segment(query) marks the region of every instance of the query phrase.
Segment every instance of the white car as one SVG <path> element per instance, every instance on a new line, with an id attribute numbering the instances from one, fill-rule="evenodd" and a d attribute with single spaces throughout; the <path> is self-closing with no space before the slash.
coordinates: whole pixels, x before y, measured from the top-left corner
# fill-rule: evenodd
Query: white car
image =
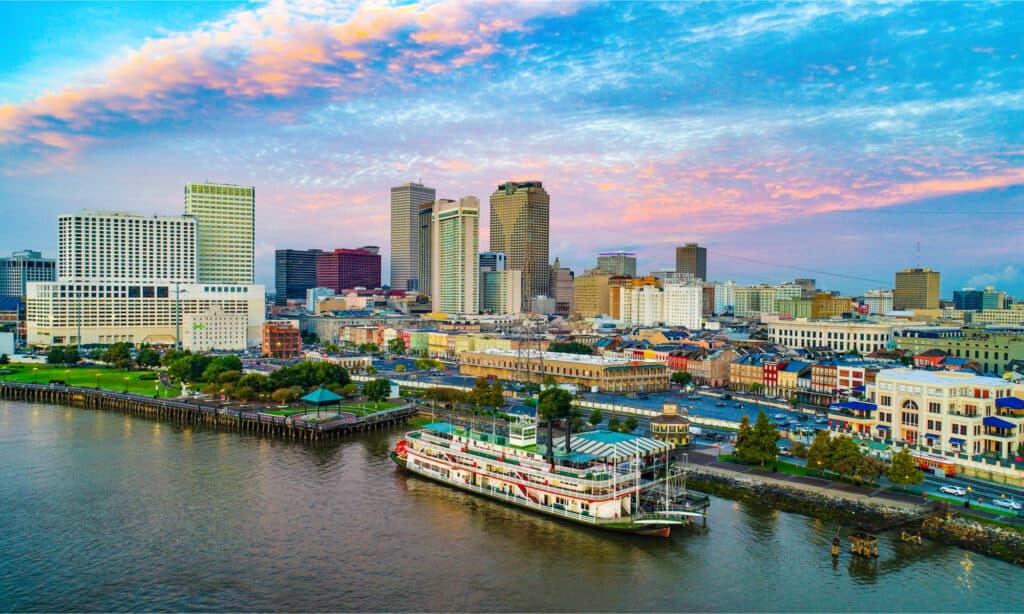
<path id="1" fill-rule="evenodd" d="M 942 493 L 963 497 L 967 495 L 967 492 L 965 488 L 958 486 L 950 486 L 941 486 L 938 490 Z"/>
<path id="2" fill-rule="evenodd" d="M 1018 502 L 1011 499 L 1005 499 L 1000 498 L 996 499 L 993 499 L 992 503 L 996 506 L 1017 511 L 1022 510 L 1022 504 Z"/>

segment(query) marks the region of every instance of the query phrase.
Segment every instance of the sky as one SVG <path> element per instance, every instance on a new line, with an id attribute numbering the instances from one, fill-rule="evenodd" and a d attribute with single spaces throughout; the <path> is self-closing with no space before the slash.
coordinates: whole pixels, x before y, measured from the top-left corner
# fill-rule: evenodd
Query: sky
<path id="1" fill-rule="evenodd" d="M 820 287 L 851 293 L 893 285 L 893 271 L 918 264 L 941 271 L 943 297 L 962 287 L 991 285 L 1024 296 L 1021 238 L 1024 220 L 1024 3 L 862 3 L 328 2 L 310 1 L 263 3 L 0 3 L 0 252 L 34 248 L 56 256 L 58 215 L 89 209 L 182 213 L 184 183 L 205 180 L 256 186 L 257 281 L 273 287 L 273 250 L 380 245 L 388 278 L 390 186 L 417 180 L 437 189 L 439 199 L 475 195 L 485 204 L 499 182 L 541 179 L 551 196 L 551 255 L 579 273 L 596 265 L 596 252 L 636 251 L 639 271 L 674 268 L 674 247 L 692 241 L 708 247 L 708 277 L 748 284 L 814 276 Z M 487 215 L 483 215 L 480 249 L 487 247 Z"/>

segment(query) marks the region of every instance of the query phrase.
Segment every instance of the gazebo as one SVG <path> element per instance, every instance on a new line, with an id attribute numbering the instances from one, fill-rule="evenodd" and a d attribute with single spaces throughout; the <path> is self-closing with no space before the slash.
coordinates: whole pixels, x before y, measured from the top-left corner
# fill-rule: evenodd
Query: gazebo
<path id="1" fill-rule="evenodd" d="M 308 405 L 315 405 L 317 409 L 317 417 L 322 406 L 333 405 L 338 405 L 342 399 L 342 397 L 322 387 L 302 397 L 301 400 Z"/>

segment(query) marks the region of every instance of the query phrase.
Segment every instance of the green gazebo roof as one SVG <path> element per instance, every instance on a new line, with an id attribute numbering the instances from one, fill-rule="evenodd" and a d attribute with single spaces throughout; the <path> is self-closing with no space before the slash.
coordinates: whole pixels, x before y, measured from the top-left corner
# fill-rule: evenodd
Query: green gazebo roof
<path id="1" fill-rule="evenodd" d="M 310 404 L 319 405 L 324 405 L 333 403 L 337 403 L 342 400 L 342 397 L 322 387 L 302 397 L 302 401 Z"/>

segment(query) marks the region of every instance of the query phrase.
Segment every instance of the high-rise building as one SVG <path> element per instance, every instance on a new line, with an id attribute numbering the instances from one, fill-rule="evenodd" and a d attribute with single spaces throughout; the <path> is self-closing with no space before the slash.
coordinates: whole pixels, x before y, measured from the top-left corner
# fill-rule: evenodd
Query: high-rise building
<path id="1" fill-rule="evenodd" d="M 338 249 L 322 253 L 317 263 L 316 287 L 331 288 L 334 292 L 361 287 L 371 289 L 381 287 L 381 257 L 376 247 L 367 246 L 356 249 Z"/>
<path id="2" fill-rule="evenodd" d="M 878 289 L 865 291 L 864 302 L 868 309 L 868 313 L 873 315 L 884 314 L 893 310 L 893 290 Z"/>
<path id="3" fill-rule="evenodd" d="M 582 318 L 592 317 L 600 315 L 606 315 L 610 314 L 609 303 L 610 296 L 609 289 L 609 280 L 613 277 L 611 274 L 600 271 L 587 271 L 582 275 L 574 277 L 574 291 L 575 313 Z"/>
<path id="4" fill-rule="evenodd" d="M 663 321 L 666 326 L 684 327 L 693 330 L 702 328 L 702 320 L 704 284 L 678 284 L 672 283 L 664 286 L 662 291 L 663 301 Z"/>
<path id="5" fill-rule="evenodd" d="M 982 293 L 982 304 L 981 309 L 997 310 L 1006 308 L 1007 296 L 1005 292 L 996 290 L 991 286 L 987 286 Z"/>
<path id="6" fill-rule="evenodd" d="M 255 206 L 254 187 L 224 184 L 188 183 L 185 187 L 185 214 L 195 217 L 198 222 L 197 235 L 197 276 L 200 283 L 254 284 L 255 274 L 254 254 L 255 240 Z"/>
<path id="7" fill-rule="evenodd" d="M 632 277 L 636 277 L 636 255 L 633 253 L 622 251 L 599 253 L 597 259 L 597 268 L 612 274 Z"/>
<path id="8" fill-rule="evenodd" d="M 485 313 L 499 315 L 512 315 L 521 313 L 522 296 L 521 298 L 522 280 L 521 271 L 513 270 L 488 270 L 481 272 L 481 293 L 482 297 L 481 310 Z"/>
<path id="9" fill-rule="evenodd" d="M 939 309 L 940 273 L 927 268 L 909 268 L 895 273 L 894 310 Z"/>
<path id="10" fill-rule="evenodd" d="M 714 303 L 713 312 L 716 314 L 723 314 L 734 309 L 736 302 L 735 292 L 737 285 L 733 280 L 727 280 L 726 282 L 714 282 Z"/>
<path id="11" fill-rule="evenodd" d="M 433 259 L 431 287 L 433 311 L 437 313 L 462 314 L 479 314 L 480 259 L 479 254 L 479 198 L 467 196 L 456 202 L 445 203 L 435 206 L 433 217 L 432 253 Z"/>
<path id="12" fill-rule="evenodd" d="M 549 232 L 550 198 L 540 181 L 508 182 L 499 185 L 497 189 L 490 197 L 490 250 L 505 253 L 507 258 L 507 269 L 523 271 L 524 287 L 523 296 L 524 308 L 528 308 L 530 299 L 538 295 L 549 295 L 550 272 L 549 267 Z"/>
<path id="13" fill-rule="evenodd" d="M 622 292 L 626 289 L 634 287 L 640 287 L 646 285 L 653 285 L 660 288 L 661 283 L 661 279 L 652 275 L 641 279 L 637 279 L 627 276 L 613 275 L 608 279 L 607 286 L 609 298 L 608 305 L 608 315 L 613 319 L 617 320 L 621 319 Z M 649 282 L 654 279 L 654 283 Z"/>
<path id="14" fill-rule="evenodd" d="M 198 220 L 191 216 L 147 216 L 125 212 L 84 212 L 59 216 L 59 272 L 61 281 L 76 283 L 93 282 L 143 282 L 196 283 L 198 274 L 197 253 Z"/>
<path id="15" fill-rule="evenodd" d="M 283 249 L 275 251 L 275 288 L 276 292 L 275 305 L 286 305 L 288 300 L 305 299 L 307 290 L 317 287 L 317 263 L 323 251 L 318 249 L 302 250 Z"/>
<path id="16" fill-rule="evenodd" d="M 556 257 L 555 261 L 550 271 L 550 275 L 549 286 L 551 298 L 555 298 L 555 313 L 566 315 L 572 313 L 574 308 L 574 274 L 572 270 L 565 267 L 561 267 L 559 258 Z"/>
<path id="17" fill-rule="evenodd" d="M 149 217 L 123 212 L 91 212 L 59 216 L 59 276 L 55 282 L 30 282 L 27 289 L 26 316 L 29 345 L 109 344 L 120 341 L 168 346 L 184 341 L 186 350 L 244 350 L 248 344 L 258 344 L 265 306 L 264 289 L 261 285 L 226 283 L 197 283 L 198 221 L 194 216 Z M 211 334 L 189 335 L 185 329 L 190 326 L 209 328 Z"/>
<path id="18" fill-rule="evenodd" d="M 479 257 L 479 263 L 481 274 L 485 271 L 503 271 L 507 269 L 506 262 L 506 254 L 499 252 L 482 252 Z"/>
<path id="19" fill-rule="evenodd" d="M 421 290 L 420 271 L 420 249 L 421 205 L 435 201 L 435 190 L 418 183 L 405 183 L 399 186 L 391 188 L 391 289 L 404 291 Z"/>
<path id="20" fill-rule="evenodd" d="M 420 294 L 432 295 L 431 283 L 433 261 L 432 254 L 433 216 L 434 209 L 441 204 L 454 202 L 447 199 L 436 201 L 419 205 L 418 222 L 418 266 L 417 289 Z"/>
<path id="21" fill-rule="evenodd" d="M 982 309 L 982 292 L 971 288 L 965 288 L 962 290 L 957 290 L 953 292 L 953 300 L 954 308 L 958 310 L 965 310 L 976 311 Z"/>
<path id="22" fill-rule="evenodd" d="M 703 281 L 707 280 L 707 250 L 696 243 L 686 243 L 684 246 L 676 248 L 676 272 L 678 273 L 691 275 L 696 279 Z"/>
<path id="23" fill-rule="evenodd" d="M 28 250 L 16 251 L 9 257 L 0 258 L 0 297 L 15 297 L 22 298 L 25 294 L 25 286 L 28 282 L 41 281 L 54 281 L 56 277 L 56 265 L 55 260 L 42 257 L 41 252 Z"/>
<path id="24" fill-rule="evenodd" d="M 660 287 L 649 285 L 623 288 L 620 295 L 620 318 L 624 325 L 655 326 L 664 322 L 663 310 L 664 302 L 663 293 Z"/>

